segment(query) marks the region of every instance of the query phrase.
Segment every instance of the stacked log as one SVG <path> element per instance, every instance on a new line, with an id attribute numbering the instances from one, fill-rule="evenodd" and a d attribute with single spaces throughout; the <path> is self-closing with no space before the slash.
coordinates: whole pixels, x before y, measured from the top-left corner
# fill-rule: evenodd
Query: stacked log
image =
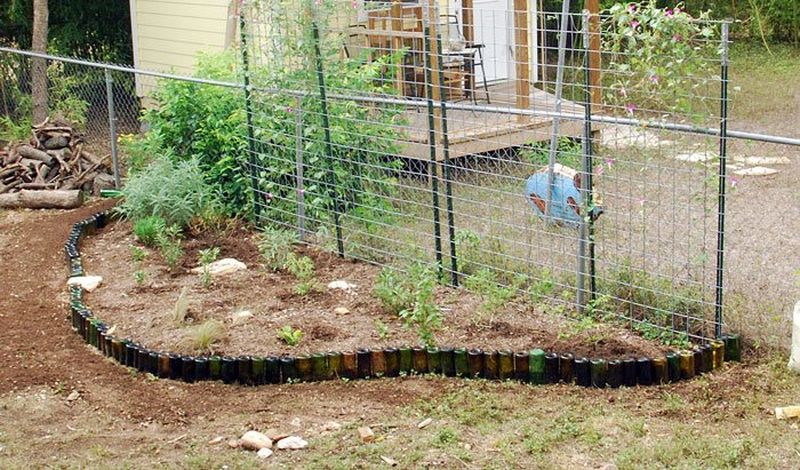
<path id="1" fill-rule="evenodd" d="M 98 191 L 113 186 L 113 177 L 110 172 L 109 156 L 99 157 L 86 150 L 83 136 L 72 127 L 63 123 L 52 123 L 45 122 L 32 128 L 32 138 L 27 142 L 10 143 L 0 153 L 0 207 L 57 207 L 62 208 L 75 207 L 80 204 L 80 191 Z"/>

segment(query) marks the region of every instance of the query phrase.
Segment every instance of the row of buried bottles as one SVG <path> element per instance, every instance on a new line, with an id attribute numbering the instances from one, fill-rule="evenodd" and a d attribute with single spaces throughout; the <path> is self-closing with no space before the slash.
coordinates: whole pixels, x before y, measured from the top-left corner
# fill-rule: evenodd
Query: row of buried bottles
<path id="1" fill-rule="evenodd" d="M 73 326 L 88 343 L 122 364 L 160 377 L 187 381 L 221 380 L 225 383 L 258 384 L 329 380 L 338 378 L 359 379 L 429 373 L 463 377 L 505 380 L 511 379 L 538 384 L 565 382 L 583 386 L 610 387 L 662 384 L 686 379 L 722 367 L 723 361 L 740 360 L 740 341 L 737 335 L 729 335 L 690 351 L 668 353 L 663 357 L 614 360 L 594 359 L 544 351 L 540 349 L 522 352 L 470 349 L 407 347 L 374 350 L 364 349 L 347 352 L 330 352 L 296 356 L 221 356 L 189 356 L 151 350 L 137 343 L 108 334 L 108 327 L 77 302 L 72 307 Z"/>
<path id="2" fill-rule="evenodd" d="M 660 384 L 685 380 L 720 367 L 724 361 L 739 361 L 741 357 L 741 341 L 739 335 L 727 335 L 692 350 L 668 353 L 664 357 L 611 360 L 576 357 L 572 353 L 558 354 L 538 349 L 520 352 L 458 348 L 440 348 L 404 347 L 375 350 L 361 349 L 356 351 L 317 353 L 309 355 L 256 357 L 252 356 L 189 356 L 151 350 L 138 343 L 109 334 L 109 328 L 82 303 L 82 288 L 74 285 L 71 289 L 71 315 L 73 328 L 90 344 L 122 364 L 160 377 L 187 381 L 220 380 L 226 383 L 257 384 L 328 380 L 338 378 L 351 379 L 429 373 L 463 377 L 505 380 L 511 379 L 538 384 L 565 382 L 584 386 L 611 387 Z M 65 248 L 71 276 L 83 275 L 78 245 L 82 237 L 92 234 L 107 223 L 107 215 L 102 213 L 74 224 Z"/>

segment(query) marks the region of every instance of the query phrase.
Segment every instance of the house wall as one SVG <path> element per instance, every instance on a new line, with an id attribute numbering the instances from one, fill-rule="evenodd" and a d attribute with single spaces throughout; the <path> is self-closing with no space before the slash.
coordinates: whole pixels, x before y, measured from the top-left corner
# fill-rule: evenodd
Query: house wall
<path id="1" fill-rule="evenodd" d="M 199 51 L 216 52 L 223 50 L 230 38 L 229 18 L 233 12 L 231 8 L 232 0 L 130 0 L 135 68 L 192 75 Z M 153 81 L 145 77 L 137 77 L 137 93 L 141 96 L 146 95 Z"/>

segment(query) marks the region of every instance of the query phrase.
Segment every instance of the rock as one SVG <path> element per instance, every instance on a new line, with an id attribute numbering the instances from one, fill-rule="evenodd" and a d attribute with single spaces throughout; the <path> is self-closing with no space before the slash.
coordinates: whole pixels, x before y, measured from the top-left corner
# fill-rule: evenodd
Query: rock
<path id="1" fill-rule="evenodd" d="M 221 443 L 224 439 L 224 437 L 222 436 L 218 436 L 208 441 L 208 444 L 213 445 Z"/>
<path id="2" fill-rule="evenodd" d="M 391 466 L 397 466 L 398 464 L 398 462 L 390 457 L 384 456 L 379 457 L 387 464 Z"/>
<path id="3" fill-rule="evenodd" d="M 417 427 L 420 429 L 422 429 L 431 424 L 433 420 L 431 419 L 433 418 L 428 418 L 418 423 Z"/>
<path id="4" fill-rule="evenodd" d="M 66 401 L 68 402 L 72 402 L 80 398 L 80 393 L 76 390 L 74 390 L 67 396 Z"/>
<path id="5" fill-rule="evenodd" d="M 329 290 L 338 289 L 348 291 L 355 289 L 357 286 L 344 280 L 337 280 L 330 282 L 327 286 Z"/>
<path id="6" fill-rule="evenodd" d="M 289 436 L 277 442 L 277 448 L 282 450 L 287 449 L 295 450 L 304 448 L 308 446 L 308 442 L 298 436 Z"/>
<path id="7" fill-rule="evenodd" d="M 734 157 L 734 160 L 743 162 L 746 165 L 786 165 L 791 163 L 790 159 L 786 157 L 760 157 L 757 156 L 753 157 Z"/>
<path id="8" fill-rule="evenodd" d="M 341 425 L 337 422 L 333 421 L 330 421 L 324 424 L 323 423 L 322 430 L 325 431 L 337 431 L 341 429 Z"/>
<path id="9" fill-rule="evenodd" d="M 210 275 L 223 275 L 247 269 L 247 266 L 242 262 L 232 258 L 225 258 L 208 264 L 208 271 Z M 204 272 L 204 268 L 202 265 L 191 270 L 192 273 L 200 274 Z"/>
<path id="10" fill-rule="evenodd" d="M 273 442 L 277 442 L 287 437 L 290 437 L 288 433 L 279 432 L 279 431 L 273 428 L 271 428 L 264 432 L 266 436 L 270 438 Z"/>
<path id="11" fill-rule="evenodd" d="M 338 315 L 344 315 L 350 313 L 350 310 L 345 307 L 343 307 L 339 306 L 341 307 L 337 307 L 334 309 L 334 313 Z"/>
<path id="12" fill-rule="evenodd" d="M 248 310 L 241 310 L 233 313 L 232 318 L 232 323 L 235 325 L 243 324 L 253 317 L 252 311 Z"/>
<path id="13" fill-rule="evenodd" d="M 238 440 L 232 439 L 228 441 L 227 444 L 230 448 L 236 448 L 240 447 L 240 441 Z"/>
<path id="14" fill-rule="evenodd" d="M 259 450 L 258 449 L 257 456 L 262 459 L 265 459 L 269 457 L 273 454 L 272 450 L 268 448 L 263 448 Z"/>
<path id="15" fill-rule="evenodd" d="M 239 440 L 241 447 L 246 448 L 244 449 L 257 451 L 265 448 L 271 448 L 273 443 L 269 437 L 262 433 L 250 430 L 246 432 Z"/>
<path id="16" fill-rule="evenodd" d="M 754 166 L 756 167 L 746 168 L 734 171 L 734 174 L 741 176 L 766 176 L 775 174 L 780 171 L 774 169 L 758 166 Z"/>
<path id="17" fill-rule="evenodd" d="M 674 157 L 677 160 L 693 163 L 702 162 L 707 162 L 717 157 L 713 152 L 705 151 L 700 151 L 698 152 L 688 152 L 679 154 Z"/>
<path id="18" fill-rule="evenodd" d="M 103 279 L 101 276 L 77 276 L 69 278 L 68 283 L 67 281 L 68 286 L 78 285 L 86 291 L 91 292 L 95 290 L 101 283 Z"/>
<path id="19" fill-rule="evenodd" d="M 358 427 L 358 432 L 360 440 L 365 443 L 370 443 L 375 441 L 375 435 L 369 426 Z"/>
<path id="20" fill-rule="evenodd" d="M 108 174 L 104 173 L 99 173 L 94 179 L 92 185 L 92 195 L 99 196 L 102 190 L 115 189 L 115 181 L 113 175 Z"/>

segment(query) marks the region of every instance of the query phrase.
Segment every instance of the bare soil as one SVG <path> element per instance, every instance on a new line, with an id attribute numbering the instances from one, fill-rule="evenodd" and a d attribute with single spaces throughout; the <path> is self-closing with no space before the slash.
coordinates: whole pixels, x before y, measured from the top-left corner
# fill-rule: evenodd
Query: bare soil
<path id="1" fill-rule="evenodd" d="M 254 240 L 255 234 L 244 227 L 234 227 L 222 234 L 201 234 L 184 241 L 186 256 L 178 273 L 170 273 L 157 252 L 149 250 L 145 262 L 135 263 L 130 247 L 137 246 L 127 221 L 111 225 L 84 241 L 81 251 L 87 273 L 103 276 L 103 286 L 84 298 L 90 308 L 107 323 L 116 327 L 116 334 L 132 338 L 154 349 L 190 353 L 210 352 L 195 350 L 190 338 L 193 327 L 211 318 L 223 322 L 226 328 L 225 338 L 212 347 L 214 353 L 232 355 L 298 354 L 334 350 L 346 351 L 363 347 L 382 348 L 420 343 L 416 331 L 405 327 L 398 315 L 386 311 L 371 291 L 380 268 L 369 264 L 341 259 L 332 254 L 305 246 L 296 247 L 297 254 L 313 258 L 320 290 L 302 296 L 295 292 L 296 279 L 287 272 L 273 272 L 263 267 Z M 648 341 L 622 327 L 601 323 L 585 327 L 560 315 L 545 313 L 535 305 L 518 299 L 493 312 L 482 311 L 480 296 L 462 289 L 439 287 L 435 295 L 444 315 L 443 326 L 435 332 L 437 344 L 455 347 L 524 350 L 536 347 L 594 357 L 658 356 L 667 351 L 665 347 Z M 215 277 L 211 285 L 204 287 L 199 274 L 189 272 L 196 264 L 199 250 L 214 246 L 221 248 L 220 257 L 233 257 L 248 264 L 248 270 Z M 190 308 L 185 322 L 177 324 L 171 312 L 183 287 L 189 287 Z M 302 330 L 305 336 L 297 347 L 288 346 L 276 336 L 277 330 L 286 325 Z M 328 282 L 342 280 L 357 286 L 349 291 L 327 288 Z M 148 278 L 140 285 L 135 282 L 135 270 L 145 270 Z M 253 317 L 237 321 L 234 314 L 243 310 L 251 311 Z M 381 337 L 377 326 L 382 323 L 389 330 Z M 336 313 L 336 308 L 344 308 L 348 313 Z"/>

